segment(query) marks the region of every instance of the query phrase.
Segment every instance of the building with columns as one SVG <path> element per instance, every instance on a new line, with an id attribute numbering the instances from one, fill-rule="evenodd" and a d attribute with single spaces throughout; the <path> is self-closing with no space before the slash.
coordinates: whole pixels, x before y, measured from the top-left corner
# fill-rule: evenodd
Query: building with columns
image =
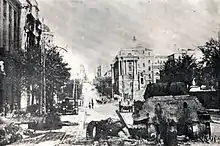
<path id="1" fill-rule="evenodd" d="M 118 55 L 115 58 L 113 62 L 113 73 L 112 73 L 114 85 L 114 92 L 119 95 L 126 99 L 129 99 L 134 100 L 134 95 L 136 91 L 137 93 L 138 87 L 138 69 L 137 64 L 139 57 L 135 55 L 134 56 L 131 52 L 123 51 L 125 50 L 120 50 Z"/>
<path id="2" fill-rule="evenodd" d="M 19 103 L 20 97 L 20 91 L 19 89 L 17 80 L 19 77 L 18 65 L 16 64 L 17 52 L 20 52 L 19 51 L 21 47 L 21 35 L 20 37 L 21 31 L 20 24 L 21 12 L 22 6 L 19 0 L 0 0 L 0 61 L 5 63 L 1 63 L 1 67 L 3 65 L 5 66 L 3 67 L 5 72 L 4 76 L 2 76 L 2 72 L 1 70 L 0 77 L 0 111 L 2 111 L 3 103 L 9 103 L 13 108 L 13 103 Z"/>

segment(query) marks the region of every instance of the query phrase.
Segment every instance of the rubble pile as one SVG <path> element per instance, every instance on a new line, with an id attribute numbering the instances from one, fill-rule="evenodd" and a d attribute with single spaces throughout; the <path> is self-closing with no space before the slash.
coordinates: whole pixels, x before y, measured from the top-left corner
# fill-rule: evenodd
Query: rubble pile
<path id="1" fill-rule="evenodd" d="M 39 117 L 35 118 L 35 120 L 29 123 L 28 126 L 29 129 L 42 130 L 47 130 L 58 129 L 62 128 L 62 122 L 59 115 L 56 113 L 52 112 L 48 114 L 43 116 L 44 117 Z"/>
<path id="2" fill-rule="evenodd" d="M 150 117 L 153 117 L 155 113 L 154 113 L 156 105 L 159 104 L 161 105 L 162 110 L 164 113 L 165 117 L 173 119 L 176 121 L 182 117 L 183 106 L 184 102 L 188 104 L 189 114 L 192 120 L 198 120 L 197 114 L 196 111 L 203 110 L 204 110 L 204 108 L 198 100 L 197 98 L 187 95 L 183 95 L 179 96 L 156 96 L 152 98 L 147 99 L 143 105 L 142 109 L 139 112 L 139 117 L 146 118 L 147 118 L 147 113 L 149 114 L 149 118 Z"/>
<path id="3" fill-rule="evenodd" d="M 21 128 L 21 127 L 18 126 L 13 123 L 9 123 L 11 122 L 4 120 L 1 116 L 0 121 L 0 145 L 3 145 L 10 144 L 17 141 L 22 139 L 23 138 L 22 133 L 23 132 Z"/>

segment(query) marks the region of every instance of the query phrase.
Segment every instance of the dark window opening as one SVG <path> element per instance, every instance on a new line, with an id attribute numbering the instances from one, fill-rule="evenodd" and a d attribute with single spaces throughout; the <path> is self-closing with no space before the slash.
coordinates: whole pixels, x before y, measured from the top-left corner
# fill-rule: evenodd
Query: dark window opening
<path id="1" fill-rule="evenodd" d="M 144 84 L 144 80 L 145 79 L 141 78 L 141 84 Z"/>

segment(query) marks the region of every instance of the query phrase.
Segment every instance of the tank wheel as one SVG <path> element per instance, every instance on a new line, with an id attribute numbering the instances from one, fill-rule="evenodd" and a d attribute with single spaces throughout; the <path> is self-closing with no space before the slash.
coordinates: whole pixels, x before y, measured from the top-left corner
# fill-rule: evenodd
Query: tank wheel
<path id="1" fill-rule="evenodd" d="M 91 121 L 88 125 L 86 131 L 86 138 L 89 139 L 95 139 L 97 132 L 96 134 L 97 130 L 97 122 L 95 121 Z"/>

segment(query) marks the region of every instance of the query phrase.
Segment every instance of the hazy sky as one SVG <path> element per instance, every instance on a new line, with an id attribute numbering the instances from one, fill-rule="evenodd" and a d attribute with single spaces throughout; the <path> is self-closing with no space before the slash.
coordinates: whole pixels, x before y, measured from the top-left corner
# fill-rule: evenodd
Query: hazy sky
<path id="1" fill-rule="evenodd" d="M 45 18 L 46 22 L 51 28 L 55 35 L 55 43 L 62 46 L 67 46 L 69 52 L 64 56 L 73 69 L 73 71 L 78 71 L 80 64 L 84 64 L 90 75 L 94 75 L 96 66 L 101 63 L 110 63 L 118 50 L 121 48 L 127 48 L 132 45 L 132 36 L 136 36 L 138 42 L 145 44 L 147 48 L 152 48 L 156 54 L 160 54 L 164 55 L 175 51 L 179 48 L 191 48 L 205 43 L 205 41 L 212 37 L 217 37 L 217 33 L 220 28 L 220 0 L 38 0 L 40 6 L 41 16 Z"/>

